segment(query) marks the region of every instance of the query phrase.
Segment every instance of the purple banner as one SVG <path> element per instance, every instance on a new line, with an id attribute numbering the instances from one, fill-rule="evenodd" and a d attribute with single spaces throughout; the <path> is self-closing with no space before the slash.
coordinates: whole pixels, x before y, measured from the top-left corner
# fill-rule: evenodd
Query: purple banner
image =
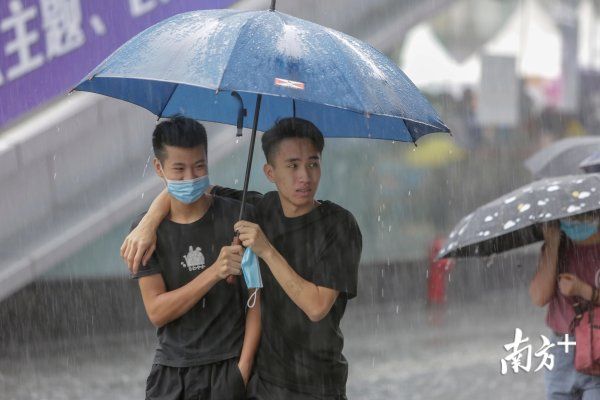
<path id="1" fill-rule="evenodd" d="M 154 23 L 178 13 L 199 9 L 226 8 L 236 0 L 0 0 L 0 128 L 20 115 L 69 90 L 92 69 L 126 41 Z"/>

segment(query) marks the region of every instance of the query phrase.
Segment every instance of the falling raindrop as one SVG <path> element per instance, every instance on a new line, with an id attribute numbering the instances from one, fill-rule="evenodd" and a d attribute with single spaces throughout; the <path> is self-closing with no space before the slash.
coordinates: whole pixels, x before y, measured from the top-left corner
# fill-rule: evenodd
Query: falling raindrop
<path id="1" fill-rule="evenodd" d="M 152 156 L 152 154 L 150 154 L 147 159 L 143 172 L 142 177 L 143 179 L 146 175 L 147 170 L 151 160 Z"/>

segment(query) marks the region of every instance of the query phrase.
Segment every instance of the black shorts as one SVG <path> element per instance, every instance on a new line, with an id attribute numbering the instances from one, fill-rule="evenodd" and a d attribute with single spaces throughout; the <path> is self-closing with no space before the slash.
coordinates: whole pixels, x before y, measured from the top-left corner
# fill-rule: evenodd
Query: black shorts
<path id="1" fill-rule="evenodd" d="M 152 366 L 151 371 L 147 379 L 146 392 L 146 400 L 245 400 L 246 392 L 242 376 L 237 365 L 237 359 L 232 359 L 207 365 L 188 367 L 172 367 L 156 364 Z"/>
<path id="2" fill-rule="evenodd" d="M 271 383 L 259 378 L 258 374 L 253 374 L 253 375 L 248 383 L 248 400 L 347 400 L 346 395 L 320 395 L 296 392 Z"/>

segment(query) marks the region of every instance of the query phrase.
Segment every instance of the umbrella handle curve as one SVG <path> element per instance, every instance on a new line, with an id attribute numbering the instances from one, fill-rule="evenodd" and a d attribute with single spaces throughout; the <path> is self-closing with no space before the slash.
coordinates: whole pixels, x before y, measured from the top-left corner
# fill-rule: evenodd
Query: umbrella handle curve
<path id="1" fill-rule="evenodd" d="M 242 98 L 237 91 L 231 91 L 231 96 L 237 99 L 240 105 L 239 112 L 238 110 L 237 125 L 236 123 L 237 130 L 236 137 L 241 137 L 242 135 L 243 123 L 245 116 L 247 116 L 247 111 L 244 107 Z"/>

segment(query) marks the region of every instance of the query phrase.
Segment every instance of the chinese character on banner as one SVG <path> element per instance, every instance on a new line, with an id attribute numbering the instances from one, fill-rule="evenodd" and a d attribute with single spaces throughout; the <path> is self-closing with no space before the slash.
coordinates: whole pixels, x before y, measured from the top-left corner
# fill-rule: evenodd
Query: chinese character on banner
<path id="1" fill-rule="evenodd" d="M 85 40 L 85 36 L 82 27 L 82 14 L 80 0 L 40 0 L 42 19 L 42 25 L 46 35 L 46 51 L 48 59 L 61 56 L 78 48 L 84 44 Z"/>
<path id="2" fill-rule="evenodd" d="M 39 54 L 33 55 L 31 51 L 31 46 L 35 44 L 39 38 L 39 33 L 36 31 L 27 31 L 27 23 L 35 18 L 38 12 L 36 7 L 32 6 L 25 8 L 20 0 L 10 0 L 8 4 L 9 15 L 0 21 L 0 32 L 14 31 L 14 38 L 5 45 L 4 53 L 7 57 L 16 54 L 18 59 L 17 63 L 8 69 L 6 73 L 8 80 L 14 80 L 38 68 L 43 65 L 44 61 L 43 55 Z"/>
<path id="3" fill-rule="evenodd" d="M 523 369 L 528 373 L 531 367 L 531 344 L 527 345 L 522 348 L 519 348 L 521 345 L 528 342 L 529 338 L 522 339 L 522 330 L 516 327 L 514 342 L 504 345 L 504 348 L 508 351 L 513 350 L 513 352 L 501 360 L 501 374 L 504 375 L 508 372 L 508 363 L 510 360 L 511 367 L 515 373 L 518 373 L 519 369 Z M 524 361 L 523 359 L 523 353 L 527 354 Z"/>
<path id="4" fill-rule="evenodd" d="M 545 367 L 549 370 L 552 370 L 554 365 L 554 355 L 548 353 L 549 349 L 555 346 L 555 344 L 551 343 L 549 339 L 545 335 L 540 335 L 542 339 L 542 346 L 535 354 L 536 357 L 542 357 L 542 360 L 539 365 L 534 372 L 538 371 Z"/>

